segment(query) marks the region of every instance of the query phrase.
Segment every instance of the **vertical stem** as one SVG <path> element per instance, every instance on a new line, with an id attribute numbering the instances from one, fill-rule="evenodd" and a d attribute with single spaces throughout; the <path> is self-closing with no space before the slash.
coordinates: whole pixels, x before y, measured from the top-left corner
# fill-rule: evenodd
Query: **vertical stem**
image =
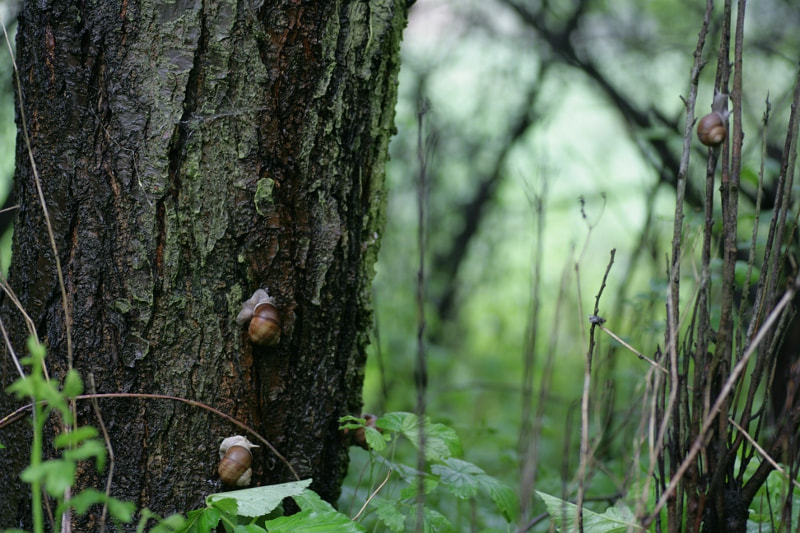
<path id="1" fill-rule="evenodd" d="M 428 102 L 423 102 L 420 106 L 418 112 L 418 161 L 419 165 L 418 180 L 418 240 L 419 260 L 417 278 L 417 310 L 418 316 L 417 339 L 417 355 L 415 372 L 419 441 L 417 468 L 417 501 L 416 532 L 421 533 L 424 529 L 424 507 L 425 495 L 424 486 L 426 461 L 425 456 L 425 423 L 427 375 L 426 358 L 424 339 L 424 332 L 426 327 L 424 306 L 425 298 L 425 250 L 427 181 L 426 168 L 427 164 L 425 144 L 423 140 L 423 130 L 424 118 L 428 110 Z"/>

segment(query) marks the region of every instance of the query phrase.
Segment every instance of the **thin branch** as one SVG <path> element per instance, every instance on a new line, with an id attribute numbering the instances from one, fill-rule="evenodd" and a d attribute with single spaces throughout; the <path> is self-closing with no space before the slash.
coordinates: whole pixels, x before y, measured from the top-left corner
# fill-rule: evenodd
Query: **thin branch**
<path id="1" fill-rule="evenodd" d="M 74 396 L 74 400 L 86 400 L 106 398 L 126 398 L 149 399 L 168 400 L 181 402 L 196 407 L 206 410 L 222 418 L 249 433 L 264 444 L 279 460 L 284 463 L 294 476 L 296 480 L 300 480 L 299 476 L 285 457 L 277 451 L 273 445 L 257 432 L 248 426 L 229 415 L 215 408 L 201 402 L 171 395 L 144 393 L 100 393 Z M 13 412 L 0 419 L 0 429 L 12 423 L 21 418 L 20 414 L 29 409 L 32 409 L 33 404 L 28 404 L 19 408 Z"/>
<path id="2" fill-rule="evenodd" d="M 717 414 L 730 393 L 738 378 L 745 368 L 751 356 L 769 331 L 784 309 L 791 301 L 797 289 L 797 284 L 786 291 L 778 304 L 772 311 L 743 356 L 733 369 L 728 377 L 714 403 L 706 413 L 698 435 L 684 459 L 673 476 L 667 488 L 648 517 L 642 522 L 646 528 L 655 519 L 668 498 L 672 495 L 681 478 L 705 444 L 707 433 Z"/>
<path id="3" fill-rule="evenodd" d="M 376 489 L 371 493 L 355 516 L 350 520 L 356 521 L 364 511 L 372 499 L 375 497 L 388 481 L 393 471 L 390 469 L 384 479 Z"/>

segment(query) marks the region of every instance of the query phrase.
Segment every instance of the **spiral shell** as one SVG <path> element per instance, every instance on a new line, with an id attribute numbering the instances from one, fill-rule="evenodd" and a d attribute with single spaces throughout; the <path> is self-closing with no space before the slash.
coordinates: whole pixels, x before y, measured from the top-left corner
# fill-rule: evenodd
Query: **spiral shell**
<path id="1" fill-rule="evenodd" d="M 716 146 L 722 143 L 727 137 L 727 117 L 723 112 L 714 111 L 701 118 L 697 127 L 697 134 L 700 141 L 707 146 Z"/>
<path id="2" fill-rule="evenodd" d="M 281 320 L 274 300 L 265 289 L 257 289 L 251 298 L 244 302 L 242 309 L 236 319 L 237 324 L 243 327 L 249 322 L 248 333 L 251 342 L 258 345 L 267 346 L 276 344 L 280 341 L 281 329 Z"/>
<path id="3" fill-rule="evenodd" d="M 242 487 L 249 485 L 251 480 L 252 472 L 251 466 L 252 462 L 252 454 L 249 449 L 258 446 L 249 442 L 246 437 L 240 436 L 233 436 L 223 440 L 220 446 L 220 463 L 218 467 L 218 471 L 220 478 L 224 484 Z"/>

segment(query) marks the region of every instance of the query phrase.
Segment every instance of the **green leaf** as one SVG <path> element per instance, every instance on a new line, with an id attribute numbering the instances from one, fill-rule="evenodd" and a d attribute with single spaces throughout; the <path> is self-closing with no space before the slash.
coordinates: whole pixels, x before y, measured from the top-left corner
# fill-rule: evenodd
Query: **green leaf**
<path id="1" fill-rule="evenodd" d="M 305 510 L 290 516 L 282 517 L 266 521 L 265 525 L 270 533 L 357 533 L 366 531 L 361 525 L 351 520 L 346 516 L 338 512 L 317 512 L 309 510 Z"/>
<path id="2" fill-rule="evenodd" d="M 160 520 L 158 524 L 149 530 L 149 533 L 171 533 L 176 532 L 185 527 L 186 519 L 179 514 L 174 514 Z M 136 533 L 139 533 L 138 528 Z"/>
<path id="3" fill-rule="evenodd" d="M 613 533 L 631 531 L 644 531 L 637 523 L 633 514 L 628 507 L 621 503 L 617 506 L 609 508 L 601 515 L 586 509 L 582 511 L 584 531 L 591 533 Z M 575 523 L 577 511 L 577 506 L 553 496 L 537 491 L 537 495 L 544 501 L 553 522 L 561 526 L 562 531 L 574 532 L 578 530 Z"/>
<path id="4" fill-rule="evenodd" d="M 378 452 L 383 451 L 386 447 L 387 440 L 389 436 L 383 434 L 373 427 L 364 427 L 366 441 L 369 449 Z"/>
<path id="5" fill-rule="evenodd" d="M 187 513 L 187 518 L 178 531 L 181 533 L 192 532 L 209 532 L 218 524 L 221 514 L 218 509 L 207 507 L 207 508 L 191 511 Z M 216 517 L 216 523 L 213 523 L 214 517 Z"/>
<path id="6" fill-rule="evenodd" d="M 356 429 L 361 427 L 365 427 L 366 423 L 366 419 L 350 415 L 346 415 L 339 418 L 339 430 L 347 429 L 349 430 Z"/>
<path id="7" fill-rule="evenodd" d="M 207 532 L 214 531 L 218 525 L 223 514 L 219 510 L 212 507 L 208 507 L 197 517 L 195 529 L 200 532 Z"/>
<path id="8" fill-rule="evenodd" d="M 111 497 L 107 499 L 107 504 L 110 516 L 121 522 L 126 523 L 132 522 L 134 513 L 136 512 L 136 505 L 132 502 L 124 501 Z"/>
<path id="9" fill-rule="evenodd" d="M 74 484 L 76 468 L 76 464 L 72 461 L 60 459 L 55 459 L 44 462 L 36 466 L 29 466 L 22 471 L 19 478 L 28 483 L 32 483 L 37 480 L 43 483 L 48 494 L 55 498 L 63 498 L 65 490 Z"/>
<path id="10" fill-rule="evenodd" d="M 511 488 L 495 479 L 488 476 L 482 481 L 488 487 L 491 497 L 506 520 L 510 523 L 516 522 L 519 510 L 518 505 L 519 501 L 517 495 Z"/>
<path id="11" fill-rule="evenodd" d="M 65 450 L 63 455 L 65 459 L 73 461 L 79 461 L 94 458 L 96 463 L 96 467 L 98 471 L 102 471 L 104 467 L 106 455 L 106 451 L 103 443 L 98 440 L 91 440 L 83 443 L 83 444 L 76 448 Z"/>
<path id="12" fill-rule="evenodd" d="M 469 499 L 476 495 L 481 484 L 478 476 L 486 476 L 484 471 L 472 463 L 458 459 L 450 458 L 444 461 L 442 465 L 436 464 L 431 467 L 432 472 L 440 477 L 440 482 L 449 489 L 452 494 L 461 499 Z"/>
<path id="13" fill-rule="evenodd" d="M 83 391 L 83 384 L 79 374 L 75 369 L 70 369 L 67 373 L 65 377 L 62 389 L 63 394 L 68 397 L 74 397 L 80 395 Z"/>
<path id="14" fill-rule="evenodd" d="M 216 508 L 225 514 L 235 516 L 238 514 L 238 501 L 234 498 L 226 498 L 224 497 L 219 499 L 215 499 L 212 506 Z"/>
<path id="15" fill-rule="evenodd" d="M 301 510 L 309 510 L 315 512 L 334 512 L 336 511 L 331 504 L 322 499 L 317 493 L 309 489 L 291 497 L 293 498 Z"/>
<path id="16" fill-rule="evenodd" d="M 238 515 L 248 517 L 259 517 L 267 514 L 276 508 L 284 498 L 301 494 L 313 481 L 309 478 L 305 480 L 228 492 L 209 495 L 206 499 L 207 505 L 211 506 L 214 502 L 224 499 L 232 498 L 236 500 L 238 507 Z"/>
<path id="17" fill-rule="evenodd" d="M 240 524 L 235 527 L 233 531 L 235 533 L 267 533 L 267 530 L 257 525 L 253 524 L 246 524 L 244 525 Z"/>
<path id="18" fill-rule="evenodd" d="M 418 479 L 415 477 L 411 478 L 403 478 L 410 484 L 400 491 L 400 496 L 403 499 L 410 499 L 415 498 L 418 494 Z M 439 480 L 433 477 L 426 475 L 423 481 L 423 486 L 424 494 L 430 494 L 439 486 Z"/>
<path id="19" fill-rule="evenodd" d="M 78 494 L 73 496 L 67 503 L 79 515 L 85 514 L 92 505 L 101 504 L 106 498 L 105 494 L 100 492 L 95 489 L 88 488 Z M 60 514 L 64 511 L 62 509 L 57 513 Z"/>
<path id="20" fill-rule="evenodd" d="M 400 532 L 404 530 L 405 526 L 405 516 L 399 511 L 396 500 L 388 500 L 384 498 L 376 498 L 372 500 L 372 504 L 376 506 L 376 513 L 379 519 L 393 532 Z"/>
<path id="21" fill-rule="evenodd" d="M 94 426 L 82 426 L 60 434 L 54 439 L 54 446 L 59 449 L 75 446 L 85 440 L 97 437 L 98 431 Z"/>
<path id="22" fill-rule="evenodd" d="M 136 510 L 135 504 L 131 502 L 125 502 L 112 497 L 108 497 L 105 493 L 98 491 L 94 489 L 88 488 L 75 495 L 68 501 L 63 503 L 57 510 L 57 514 L 62 514 L 66 507 L 74 509 L 77 515 L 85 515 L 93 505 L 101 505 L 105 503 L 107 505 L 110 516 L 119 521 L 125 523 L 130 523 Z"/>
<path id="23" fill-rule="evenodd" d="M 423 533 L 433 533 L 441 531 L 453 531 L 452 523 L 442 514 L 425 506 L 423 514 L 424 518 L 423 525 Z M 410 507 L 410 519 L 412 524 L 416 524 L 416 506 Z"/>
<path id="24" fill-rule="evenodd" d="M 443 424 L 430 422 L 426 417 L 424 426 L 425 440 L 425 455 L 428 460 L 442 460 L 448 457 L 461 455 L 463 452 L 461 442 L 455 431 L 451 428 Z M 417 449 L 419 449 L 419 427 L 418 418 L 414 413 L 400 412 L 388 413 L 376 421 L 376 426 L 387 431 L 399 433 L 408 438 Z"/>

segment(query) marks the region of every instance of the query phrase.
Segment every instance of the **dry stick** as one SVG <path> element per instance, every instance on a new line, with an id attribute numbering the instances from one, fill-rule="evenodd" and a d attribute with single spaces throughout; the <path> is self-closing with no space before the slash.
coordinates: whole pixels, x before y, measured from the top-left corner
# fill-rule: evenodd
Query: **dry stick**
<path id="1" fill-rule="evenodd" d="M 791 301 L 796 291 L 800 286 L 800 277 L 793 286 L 786 291 L 778 304 L 771 312 L 741 359 L 735 366 L 728 377 L 714 403 L 705 415 L 700 431 L 691 448 L 672 478 L 667 488 L 648 517 L 642 522 L 646 528 L 656 517 L 658 513 L 674 490 L 684 474 L 696 456 L 704 446 L 706 434 L 720 409 L 740 375 L 745 368 L 751 356 L 755 351 L 783 310 Z"/>
<path id="2" fill-rule="evenodd" d="M 783 476 L 783 477 L 797 488 L 800 488 L 800 482 L 794 479 L 771 457 L 767 451 L 763 449 L 751 435 L 740 425 L 732 418 L 729 418 L 729 421 L 751 444 L 766 461 L 772 465 L 775 470 Z"/>
<path id="3" fill-rule="evenodd" d="M 647 362 L 656 369 L 668 375 L 669 375 L 669 371 L 664 368 L 655 361 L 644 355 L 614 333 L 601 324 L 596 324 L 599 329 L 607 334 L 637 356 L 638 358 Z"/>
<path id="4" fill-rule="evenodd" d="M 585 486 L 585 477 L 590 455 L 589 444 L 589 402 L 591 379 L 592 361 L 595 343 L 594 333 L 595 329 L 602 319 L 598 319 L 599 311 L 599 302 L 605 287 L 610 270 L 613 264 L 616 250 L 612 249 L 610 253 L 610 259 L 605 271 L 600 288 L 596 296 L 593 316 L 596 320 L 591 320 L 591 325 L 589 336 L 589 343 L 585 359 L 585 365 L 583 389 L 581 404 L 582 431 L 581 435 L 580 458 L 578 477 L 578 491 L 576 507 L 578 530 L 583 533 L 583 506 Z"/>
<path id="5" fill-rule="evenodd" d="M 384 486 L 388 481 L 393 471 L 390 469 L 384 479 L 380 484 L 370 495 L 366 500 L 358 512 L 350 521 L 356 521 L 359 517 L 364 511 L 370 502 L 378 493 Z"/>
<path id="6" fill-rule="evenodd" d="M 110 497 L 113 474 L 115 467 L 115 458 L 112 444 L 99 408 L 96 398 L 91 398 L 92 406 L 97 418 L 99 425 L 104 437 L 109 456 L 109 469 L 105 493 L 107 501 Z M 99 531 L 104 531 L 108 505 L 104 500 L 100 521 Z M 94 376 L 91 372 L 89 376 L 90 385 L 92 393 L 96 393 L 96 388 Z"/>
<path id="7" fill-rule="evenodd" d="M 125 398 L 154 399 L 178 401 L 196 407 L 206 410 L 228 421 L 238 427 L 249 433 L 264 444 L 279 460 L 285 464 L 294 476 L 297 481 L 301 479 L 288 461 L 277 450 L 273 445 L 253 429 L 229 415 L 215 408 L 201 402 L 184 398 L 169 395 L 148 393 L 99 393 L 95 394 L 79 395 L 74 397 L 75 400 L 84 400 L 96 398 Z M 20 418 L 19 413 L 24 411 L 33 407 L 33 403 L 21 407 L 0 420 L 0 429 L 16 420 Z"/>
<path id="8" fill-rule="evenodd" d="M 32 152 L 31 142 L 28 132 L 22 90 L 17 66 L 4 21 L 0 17 L 0 22 L 10 55 L 14 72 L 14 77 L 19 100 L 21 128 L 33 174 L 36 187 L 42 209 L 50 243 L 53 253 L 65 317 L 65 334 L 67 347 L 68 369 L 72 369 L 71 313 L 65 286 L 61 264 L 53 230 L 42 187 L 41 182 Z M 72 410 L 74 415 L 75 410 L 73 405 Z"/>
<path id="9" fill-rule="evenodd" d="M 28 131 L 24 106 L 24 98 L 18 69 L 4 20 L 0 16 L 0 22 L 13 66 L 14 76 L 19 101 L 21 129 L 32 170 L 37 191 L 42 209 L 50 243 L 53 253 L 65 317 L 65 334 L 67 347 L 68 369 L 72 370 L 71 315 L 59 255 L 49 214 L 42 188 L 39 174 L 33 157 L 31 143 Z M 62 526 L 68 533 L 71 529 L 70 521 L 65 519 Z M 75 405 L 73 400 L 71 407 L 73 418 L 77 418 Z M 49 379 L 44 361 L 42 361 L 43 373 Z M 70 430 L 69 425 L 63 424 L 65 432 Z M 69 489 L 65 494 L 65 501 L 69 500 Z M 39 496 L 35 496 L 34 506 L 37 502 Z M 34 511 L 34 522 L 37 515 Z"/>
<path id="10" fill-rule="evenodd" d="M 672 258 L 669 270 L 669 285 L 667 306 L 667 339 L 665 349 L 670 361 L 670 375 L 671 388 L 657 442 L 651 440 L 650 455 L 652 460 L 649 473 L 644 486 L 648 488 L 655 466 L 655 459 L 661 455 L 664 435 L 670 421 L 677 396 L 678 384 L 677 359 L 677 344 L 678 336 L 677 325 L 680 306 L 680 266 L 684 212 L 683 208 L 686 192 L 686 178 L 688 173 L 694 121 L 694 111 L 698 88 L 699 76 L 705 62 L 701 58 L 713 8 L 713 0 L 707 0 L 705 14 L 698 37 L 697 45 L 693 54 L 694 60 L 691 72 L 688 98 L 684 100 L 686 109 L 682 153 L 677 176 L 675 210 L 672 244 Z M 646 490 L 637 507 L 642 508 L 646 504 Z"/>

